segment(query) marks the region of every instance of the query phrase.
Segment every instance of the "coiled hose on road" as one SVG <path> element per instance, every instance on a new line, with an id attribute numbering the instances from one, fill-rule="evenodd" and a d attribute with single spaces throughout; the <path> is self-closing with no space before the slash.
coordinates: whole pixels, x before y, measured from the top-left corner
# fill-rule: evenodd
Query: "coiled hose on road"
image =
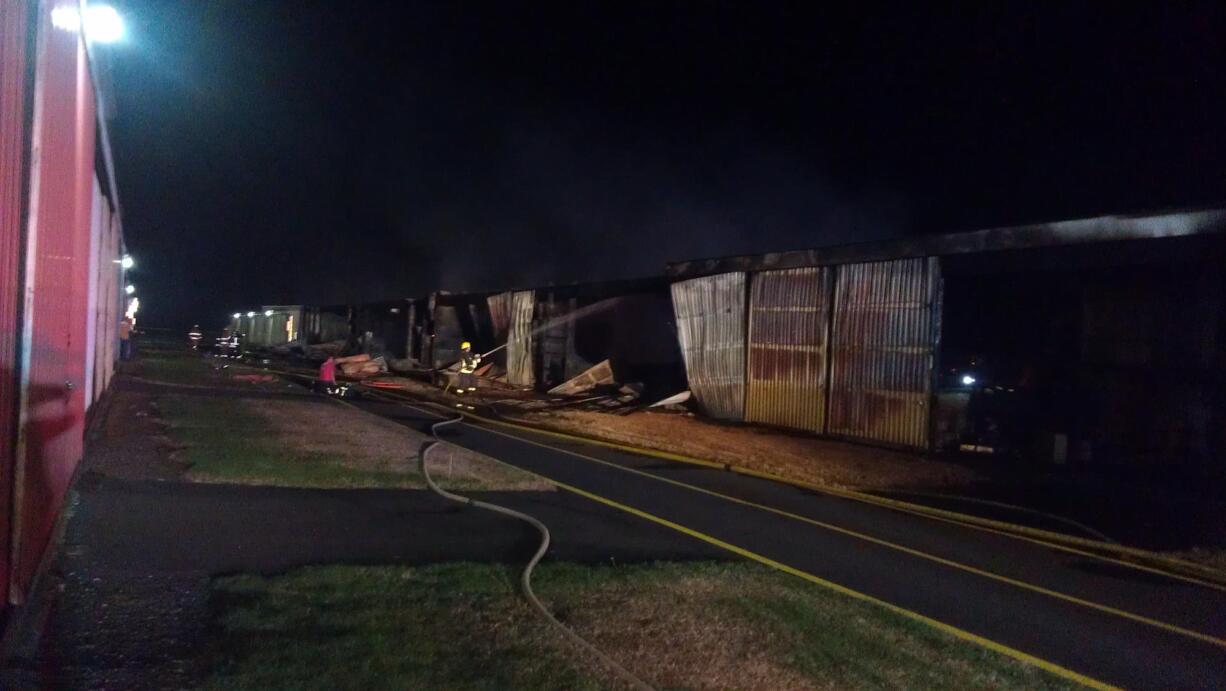
<path id="1" fill-rule="evenodd" d="M 558 620 L 537 597 L 531 586 L 532 572 L 548 550 L 551 540 L 548 528 L 533 516 L 508 508 L 455 494 L 441 488 L 433 480 L 428 471 L 427 463 L 429 451 L 442 442 L 437 431 L 443 427 L 461 423 L 464 418 L 460 416 L 431 424 L 430 429 L 433 438 L 422 443 L 418 453 L 419 470 L 430 490 L 448 500 L 512 517 L 532 525 L 541 535 L 541 543 L 521 574 L 521 586 L 524 596 L 538 613 L 561 632 L 565 638 L 582 650 L 592 655 L 634 688 L 644 691 L 654 691 L 653 687 L 642 680 Z"/>

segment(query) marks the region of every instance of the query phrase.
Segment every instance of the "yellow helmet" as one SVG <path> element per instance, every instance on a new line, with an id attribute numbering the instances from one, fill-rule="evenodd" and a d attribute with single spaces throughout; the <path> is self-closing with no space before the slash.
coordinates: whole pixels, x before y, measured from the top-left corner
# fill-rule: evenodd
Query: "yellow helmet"
<path id="1" fill-rule="evenodd" d="M 460 344 L 460 349 L 465 350 L 471 349 L 471 343 L 467 341 L 465 341 Z"/>

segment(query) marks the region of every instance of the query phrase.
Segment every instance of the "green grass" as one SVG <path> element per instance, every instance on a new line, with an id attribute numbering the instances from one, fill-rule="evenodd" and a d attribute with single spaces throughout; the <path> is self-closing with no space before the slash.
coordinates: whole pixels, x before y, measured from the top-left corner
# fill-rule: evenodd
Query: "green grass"
<path id="1" fill-rule="evenodd" d="M 451 564 L 411 569 L 403 567 L 314 567 L 271 578 L 240 575 L 214 581 L 213 671 L 206 689 L 406 689 L 586 689 L 606 686 L 600 670 L 575 662 L 575 652 L 534 617 L 515 590 L 516 572 L 497 565 Z M 541 567 L 535 580 L 538 593 L 583 633 L 599 642 L 602 626 L 633 611 L 662 612 L 687 624 L 663 633 L 635 672 L 657 682 L 678 659 L 704 654 L 739 655 L 739 650 L 719 648 L 723 641 L 700 638 L 715 623 L 745 631 L 765 648 L 774 665 L 824 688 L 1066 688 L 1072 686 L 1047 673 L 890 612 L 751 563 L 671 563 L 616 567 L 553 563 Z M 624 641 L 624 628 L 607 639 Z"/>
<path id="2" fill-rule="evenodd" d="M 513 592 L 514 574 L 502 567 L 460 564 L 417 569 L 385 567 L 316 567 L 269 579 L 243 575 L 215 581 L 213 595 L 215 639 L 212 651 L 216 665 L 205 689 L 596 689 L 596 681 L 570 664 L 565 653 L 556 646 Z"/>
<path id="3" fill-rule="evenodd" d="M 304 487 L 372 487 L 417 488 L 425 486 L 406 462 L 403 471 L 365 469 L 348 466 L 337 456 L 296 450 L 291 443 L 269 434 L 267 422 L 245 411 L 244 400 L 215 397 L 167 395 L 159 398 L 162 417 L 170 424 L 169 435 L 185 447 L 183 451 L 191 465 L 189 472 L 191 478 L 208 482 L 226 482 Z"/>

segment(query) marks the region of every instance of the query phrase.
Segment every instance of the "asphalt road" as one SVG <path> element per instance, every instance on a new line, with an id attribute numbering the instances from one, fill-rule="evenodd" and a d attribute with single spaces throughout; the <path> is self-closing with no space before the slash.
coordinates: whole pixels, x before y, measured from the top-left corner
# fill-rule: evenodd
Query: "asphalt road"
<path id="1" fill-rule="evenodd" d="M 588 495 L 588 499 L 649 520 L 626 524 L 629 530 L 661 523 L 694 541 L 762 561 L 815 582 L 815 586 L 850 590 L 972 640 L 1087 683 L 1130 688 L 1226 688 L 1226 590 L 1036 543 L 778 483 L 504 426 L 471 421 L 448 430 L 444 439 L 543 476 Z M 437 409 L 361 399 L 355 405 L 422 431 L 439 418 Z"/>

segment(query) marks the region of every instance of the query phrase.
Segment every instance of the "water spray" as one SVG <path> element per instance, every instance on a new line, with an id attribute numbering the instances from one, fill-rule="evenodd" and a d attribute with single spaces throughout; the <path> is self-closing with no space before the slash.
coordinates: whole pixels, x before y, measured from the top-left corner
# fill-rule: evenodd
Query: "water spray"
<path id="1" fill-rule="evenodd" d="M 612 297 L 574 310 L 562 315 L 552 318 L 529 332 L 529 335 L 534 336 L 565 323 L 578 320 L 609 309 L 622 300 L 620 297 Z M 483 359 L 508 347 L 510 340 L 481 355 Z"/>

